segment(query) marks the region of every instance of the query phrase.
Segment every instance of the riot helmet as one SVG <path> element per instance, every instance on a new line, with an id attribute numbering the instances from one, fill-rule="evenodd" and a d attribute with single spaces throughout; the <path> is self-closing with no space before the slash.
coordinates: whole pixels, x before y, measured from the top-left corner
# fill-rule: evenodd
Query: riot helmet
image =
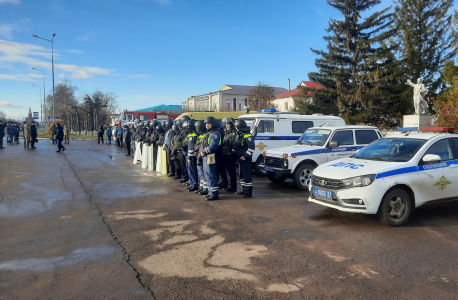
<path id="1" fill-rule="evenodd" d="M 187 121 L 191 119 L 189 116 L 185 115 L 181 117 L 180 120 L 183 124 L 186 120 Z"/>
<path id="2" fill-rule="evenodd" d="M 230 117 L 226 117 L 222 119 L 222 122 L 224 125 L 229 124 L 231 125 L 231 128 L 234 128 L 234 119 Z"/>
<path id="3" fill-rule="evenodd" d="M 195 125 L 196 130 L 200 133 L 205 133 L 206 131 L 206 127 L 204 121 L 200 120 L 199 120 L 197 121 L 196 121 L 194 125 Z"/>
<path id="4" fill-rule="evenodd" d="M 218 126 L 218 122 L 217 119 L 211 116 L 210 116 L 206 118 L 205 118 L 204 122 L 205 124 L 210 123 L 212 124 L 212 128 L 213 126 L 214 128 Z"/>
<path id="5" fill-rule="evenodd" d="M 171 130 L 174 131 L 178 131 L 179 129 L 177 125 L 175 123 L 173 126 L 172 124 Z"/>
<path id="6" fill-rule="evenodd" d="M 186 129 L 190 132 L 195 130 L 196 129 L 195 124 L 195 122 L 191 120 L 185 122 L 186 126 Z"/>
<path id="7" fill-rule="evenodd" d="M 248 127 L 246 123 L 243 119 L 238 119 L 235 123 L 235 128 L 240 131 L 246 130 Z"/>

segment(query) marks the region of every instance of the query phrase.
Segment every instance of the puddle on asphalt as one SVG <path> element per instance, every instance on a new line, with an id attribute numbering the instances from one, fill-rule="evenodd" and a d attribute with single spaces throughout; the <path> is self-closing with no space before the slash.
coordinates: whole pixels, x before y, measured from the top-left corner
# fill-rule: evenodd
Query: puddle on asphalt
<path id="1" fill-rule="evenodd" d="M 272 222 L 272 219 L 267 217 L 266 217 L 259 216 L 255 217 L 251 219 L 253 223 L 265 223 Z"/>
<path id="2" fill-rule="evenodd" d="M 18 270 L 38 272 L 48 272 L 53 270 L 57 267 L 64 267 L 69 266 L 86 261 L 99 261 L 120 250 L 118 248 L 106 246 L 102 246 L 79 249 L 74 250 L 70 255 L 47 258 L 32 258 L 21 260 L 13 260 L 0 263 L 0 270 Z"/>
<path id="3" fill-rule="evenodd" d="M 312 241 L 314 240 L 316 235 L 314 231 L 308 228 L 300 228 L 296 229 L 289 229 L 281 230 L 276 236 L 282 239 L 293 239 L 299 241 Z"/>

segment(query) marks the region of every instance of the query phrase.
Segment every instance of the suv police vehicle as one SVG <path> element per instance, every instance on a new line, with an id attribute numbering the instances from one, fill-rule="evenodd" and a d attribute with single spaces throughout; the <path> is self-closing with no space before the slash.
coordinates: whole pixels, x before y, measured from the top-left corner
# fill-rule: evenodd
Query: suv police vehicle
<path id="1" fill-rule="evenodd" d="M 269 179 L 274 183 L 283 183 L 289 176 L 293 181 L 297 188 L 305 190 L 309 188 L 310 177 L 313 170 L 318 166 L 324 163 L 352 155 L 358 150 L 370 143 L 383 137 L 381 132 L 377 128 L 372 126 L 350 125 L 342 126 L 327 126 L 315 127 L 307 129 L 295 144 L 287 147 L 281 147 L 265 151 L 263 165 Z"/>
<path id="2" fill-rule="evenodd" d="M 376 214 L 383 223 L 393 226 L 400 226 L 407 222 L 414 208 L 430 203 L 451 200 L 458 200 L 458 134 L 409 133 L 392 135 L 374 142 L 350 157 L 327 163 L 314 169 L 309 188 L 310 192 L 309 201 L 325 206 L 337 209 L 341 211 L 366 214 Z"/>
<path id="3" fill-rule="evenodd" d="M 342 118 L 334 116 L 326 116 L 321 114 L 307 115 L 301 115 L 291 112 L 277 112 L 276 109 L 265 109 L 258 110 L 258 114 L 248 114 L 239 116 L 239 119 L 243 119 L 251 129 L 251 133 L 255 142 L 255 150 L 252 157 L 253 168 L 257 174 L 263 176 L 267 175 L 262 166 L 263 154 L 263 150 L 284 146 L 293 145 L 304 132 L 308 128 L 325 124 L 328 125 L 345 125 L 345 122 Z"/>

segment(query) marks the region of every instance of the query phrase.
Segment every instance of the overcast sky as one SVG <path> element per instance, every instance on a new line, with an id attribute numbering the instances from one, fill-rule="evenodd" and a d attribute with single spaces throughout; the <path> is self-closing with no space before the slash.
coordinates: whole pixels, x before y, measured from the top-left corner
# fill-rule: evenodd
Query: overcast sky
<path id="1" fill-rule="evenodd" d="M 79 88 L 77 96 L 95 91 L 112 92 L 118 95 L 119 109 L 139 109 L 161 104 L 178 104 L 190 96 L 216 91 L 226 84 L 256 85 L 260 80 L 276 87 L 288 88 L 288 77 L 293 88 L 303 80 L 308 80 L 307 73 L 316 69 L 314 62 L 316 57 L 309 48 L 325 49 L 326 45 L 323 39 L 330 18 L 341 18 L 338 12 L 327 5 L 326 1 L 272 0 L 35 0 L 0 0 L 0 110 L 12 117 L 25 117 L 30 106 L 33 111 L 40 111 L 39 93 L 43 93 L 43 73 L 31 69 L 33 67 L 44 71 L 47 94 L 52 92 L 51 53 L 51 42 L 31 37 L 31 33 L 49 40 L 55 32 L 54 49 L 55 83 L 66 79 Z M 374 10 L 380 10 L 390 5 L 392 1 L 388 0 Z"/>

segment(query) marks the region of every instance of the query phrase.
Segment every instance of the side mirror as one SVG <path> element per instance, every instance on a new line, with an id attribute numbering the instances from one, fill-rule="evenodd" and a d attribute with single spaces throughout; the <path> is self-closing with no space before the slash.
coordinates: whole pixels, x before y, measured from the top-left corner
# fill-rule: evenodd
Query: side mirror
<path id="1" fill-rule="evenodd" d="M 439 162 L 441 161 L 441 157 L 438 155 L 432 154 L 428 154 L 424 156 L 422 160 L 425 163 L 434 163 Z"/>
<path id="2" fill-rule="evenodd" d="M 252 132 L 252 136 L 256 136 L 257 134 L 257 126 L 253 126 Z"/>
<path id="3" fill-rule="evenodd" d="M 339 147 L 339 142 L 337 141 L 331 141 L 330 143 L 329 141 L 328 148 L 334 148 Z"/>

